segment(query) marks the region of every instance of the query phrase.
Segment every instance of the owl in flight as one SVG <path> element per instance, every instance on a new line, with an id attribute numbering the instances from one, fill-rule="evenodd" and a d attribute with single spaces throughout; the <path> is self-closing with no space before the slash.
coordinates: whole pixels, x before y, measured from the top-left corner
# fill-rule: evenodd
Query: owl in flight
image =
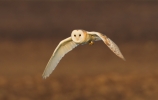
<path id="1" fill-rule="evenodd" d="M 87 42 L 90 46 L 91 45 L 96 41 L 102 40 L 117 56 L 124 60 L 125 60 L 125 59 L 119 49 L 117 45 L 110 39 L 105 35 L 98 32 L 90 32 L 83 30 L 73 30 L 71 34 L 71 37 L 69 37 L 61 41 L 56 48 L 47 65 L 42 76 L 44 77 L 42 78 L 47 78 L 52 72 L 55 68 L 64 55 L 79 45 L 87 44 Z"/>

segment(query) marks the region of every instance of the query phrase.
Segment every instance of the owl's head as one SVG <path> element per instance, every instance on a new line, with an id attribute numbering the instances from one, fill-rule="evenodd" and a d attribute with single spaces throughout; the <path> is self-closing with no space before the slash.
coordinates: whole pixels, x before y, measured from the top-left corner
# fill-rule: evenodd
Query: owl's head
<path id="1" fill-rule="evenodd" d="M 86 32 L 83 30 L 73 30 L 71 34 L 71 36 L 72 40 L 76 43 L 83 43 L 85 41 L 86 37 Z"/>

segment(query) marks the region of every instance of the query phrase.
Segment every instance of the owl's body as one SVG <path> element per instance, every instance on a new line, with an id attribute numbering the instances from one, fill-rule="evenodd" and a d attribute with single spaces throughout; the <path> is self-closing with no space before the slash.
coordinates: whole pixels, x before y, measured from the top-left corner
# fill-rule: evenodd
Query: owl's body
<path id="1" fill-rule="evenodd" d="M 44 72 L 43 75 L 44 78 L 48 77 L 52 72 L 55 68 L 63 56 L 74 48 L 78 46 L 78 45 L 89 44 L 91 45 L 95 42 L 93 41 L 97 41 L 102 40 L 116 55 L 122 59 L 125 60 L 117 45 L 111 40 L 106 36 L 98 32 L 90 32 L 83 30 L 73 30 L 71 34 L 71 37 L 65 38 L 67 39 L 62 40 L 56 48 L 46 67 Z"/>

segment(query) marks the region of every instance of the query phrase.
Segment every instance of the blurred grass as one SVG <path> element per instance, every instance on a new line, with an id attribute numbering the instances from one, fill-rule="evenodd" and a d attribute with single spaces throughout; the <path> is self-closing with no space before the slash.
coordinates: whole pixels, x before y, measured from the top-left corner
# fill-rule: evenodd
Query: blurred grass
<path id="1" fill-rule="evenodd" d="M 10 40 L 2 41 L 0 43 L 1 46 L 0 51 L 0 67 L 0 100 L 34 100 L 36 99 L 41 100 L 45 99 L 50 100 L 50 99 L 57 100 L 97 100 L 95 99 L 104 100 L 154 100 L 158 99 L 157 93 L 158 93 L 158 85 L 157 76 L 158 78 L 157 69 L 158 71 L 157 54 L 158 48 L 157 43 L 153 42 L 143 42 L 145 43 L 130 42 L 122 44 L 117 43 L 127 60 L 126 63 L 117 57 L 101 42 L 97 42 L 92 46 L 86 45 L 80 46 L 69 53 L 61 60 L 58 66 L 50 76 L 47 80 L 42 79 L 42 73 L 53 51 L 61 38 L 53 40 L 45 39 L 25 40 L 20 42 Z"/>
<path id="2" fill-rule="evenodd" d="M 46 99 L 51 100 L 49 99 L 58 100 L 97 100 L 95 99 L 104 100 L 156 100 L 158 97 L 157 95 L 158 91 L 158 83 L 157 79 L 158 75 L 157 73 L 148 73 L 144 74 L 136 73 L 120 74 L 116 73 L 112 73 L 110 74 L 102 74 L 94 76 L 76 77 L 69 77 L 63 76 L 61 77 L 49 78 L 46 80 L 41 80 L 41 79 L 40 75 L 31 76 L 27 75 L 19 78 L 15 78 L 10 80 L 6 77 L 1 76 L 0 79 L 0 99 L 3 100 L 34 100 L 36 99 L 41 100 Z"/>

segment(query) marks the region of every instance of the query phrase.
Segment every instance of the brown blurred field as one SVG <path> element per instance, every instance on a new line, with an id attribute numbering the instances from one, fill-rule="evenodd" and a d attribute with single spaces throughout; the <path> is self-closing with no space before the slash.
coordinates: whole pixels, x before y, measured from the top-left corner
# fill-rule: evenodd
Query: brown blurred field
<path id="1" fill-rule="evenodd" d="M 148 99 L 156 100 L 158 97 L 157 95 L 158 91 L 158 71 L 157 54 L 158 48 L 156 43 L 148 42 L 138 44 L 131 42 L 124 44 L 118 44 L 120 48 L 127 60 L 128 61 L 123 61 L 117 57 L 101 42 L 97 42 L 94 46 L 84 45 L 79 47 L 75 49 L 64 57 L 50 77 L 45 80 L 41 76 L 46 65 L 53 51 L 60 39 L 52 40 L 44 40 L 33 39 L 35 40 L 20 41 L 20 42 L 9 40 L 0 42 L 1 47 L 0 51 L 1 55 L 0 59 L 1 63 L 0 64 L 1 68 L 0 73 L 0 100 L 34 100 L 36 99 L 41 100 L 45 99 L 50 100 L 98 100 L 150 100 Z"/>
<path id="2" fill-rule="evenodd" d="M 119 1 L 92 1 L 94 2 L 86 1 L 68 1 L 70 2 L 64 1 L 33 1 L 0 1 L 0 100 L 158 100 L 158 48 L 157 44 L 158 28 L 158 3 L 156 0 L 148 1 L 125 1 L 127 2 Z M 55 48 L 60 41 L 68 37 L 73 29 L 84 29 L 90 31 L 98 31 L 104 33 L 114 41 L 119 47 L 126 59 L 125 62 L 113 54 L 102 41 L 98 42 L 91 46 L 87 45 L 79 46 L 65 56 L 60 62 L 52 74 L 46 79 L 42 79 L 42 74 L 47 63 Z"/>

